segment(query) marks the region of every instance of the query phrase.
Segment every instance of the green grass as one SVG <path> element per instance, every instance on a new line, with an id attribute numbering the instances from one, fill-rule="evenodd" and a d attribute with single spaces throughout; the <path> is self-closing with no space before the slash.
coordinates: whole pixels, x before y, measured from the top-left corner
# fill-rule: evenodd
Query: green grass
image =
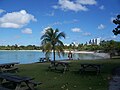
<path id="1" fill-rule="evenodd" d="M 108 85 L 109 79 L 107 78 L 111 77 L 111 75 L 112 69 L 118 66 L 120 66 L 120 59 L 112 59 L 110 60 L 95 60 L 97 61 L 89 60 L 84 60 L 74 61 L 76 60 L 71 61 L 70 66 L 70 71 L 69 71 L 64 74 L 58 71 L 49 71 L 48 69 L 48 65 L 49 67 L 50 63 L 43 63 L 27 64 L 22 64 L 17 67 L 19 67 L 19 71 L 18 74 L 22 76 L 27 76 L 34 77 L 36 81 L 44 83 L 37 87 L 38 89 L 39 90 L 108 90 Z M 89 72 L 82 74 L 81 75 L 78 71 L 80 68 L 80 63 L 85 63 L 83 62 L 98 63 L 102 64 L 102 67 L 101 74 L 97 75 Z"/>

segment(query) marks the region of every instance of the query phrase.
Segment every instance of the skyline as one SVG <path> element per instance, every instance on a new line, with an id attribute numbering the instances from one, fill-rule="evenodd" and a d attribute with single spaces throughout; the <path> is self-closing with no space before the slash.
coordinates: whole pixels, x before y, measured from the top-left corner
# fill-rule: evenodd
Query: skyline
<path id="1" fill-rule="evenodd" d="M 51 27 L 54 29 L 58 28 L 58 29 L 66 34 L 66 39 L 62 39 L 64 44 L 71 44 L 72 42 L 81 43 L 85 43 L 94 38 L 100 38 L 103 40 L 113 40 L 120 41 L 120 35 L 115 36 L 112 32 L 112 30 L 117 26 L 112 22 L 113 18 L 114 20 L 119 13 L 120 15 L 120 1 L 118 0 L 67 0 L 45 0 L 41 2 L 40 0 L 34 0 L 36 1 L 30 0 L 1 0 L 0 3 L 0 45 L 16 45 L 14 44 L 23 45 L 40 45 L 40 38 L 43 34 L 45 29 L 49 27 Z"/>

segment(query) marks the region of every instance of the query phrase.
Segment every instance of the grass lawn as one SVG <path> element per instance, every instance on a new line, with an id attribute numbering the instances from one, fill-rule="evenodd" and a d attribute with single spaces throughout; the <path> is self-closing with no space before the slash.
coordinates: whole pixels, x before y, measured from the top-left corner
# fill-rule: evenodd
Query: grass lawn
<path id="1" fill-rule="evenodd" d="M 110 79 L 112 70 L 115 67 L 120 66 L 120 59 L 110 59 L 108 60 L 77 60 L 79 61 L 72 60 L 70 64 L 70 71 L 69 71 L 64 74 L 58 71 L 49 71 L 48 69 L 48 65 L 49 67 L 50 63 L 42 63 L 26 64 L 22 64 L 17 67 L 19 67 L 19 71 L 18 74 L 22 76 L 29 76 L 34 77 L 36 81 L 44 83 L 37 87 L 38 89 L 39 90 L 108 90 L 108 83 Z M 94 73 L 87 72 L 87 73 L 82 74 L 78 73 L 78 71 L 80 68 L 80 63 L 85 63 L 83 62 L 98 63 L 102 64 L 102 67 L 101 74 L 97 75 Z"/>

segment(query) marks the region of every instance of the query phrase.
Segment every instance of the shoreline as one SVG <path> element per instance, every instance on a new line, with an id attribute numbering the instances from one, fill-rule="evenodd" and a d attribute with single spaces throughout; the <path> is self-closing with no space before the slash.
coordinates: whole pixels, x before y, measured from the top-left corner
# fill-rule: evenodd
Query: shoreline
<path id="1" fill-rule="evenodd" d="M 73 53 L 96 53 L 93 51 L 70 51 Z M 65 50 L 65 52 L 69 53 L 70 52 Z"/>
<path id="2" fill-rule="evenodd" d="M 94 53 L 94 51 L 70 51 L 73 53 Z M 1 51 L 37 51 L 42 52 L 42 50 L 0 50 Z M 64 51 L 65 53 L 69 53 L 69 51 L 67 50 Z"/>
<path id="3" fill-rule="evenodd" d="M 1 51 L 37 51 L 42 52 L 42 50 L 0 50 Z"/>
<path id="4" fill-rule="evenodd" d="M 97 53 L 93 51 L 70 51 L 74 54 L 91 54 L 105 58 L 110 58 L 110 55 L 107 53 Z M 14 51 L 12 52 L 17 51 L 23 52 L 21 51 L 26 52 L 26 51 L 35 52 L 42 52 L 42 50 L 0 50 L 1 51 L 7 51 L 5 52 L 10 51 Z M 63 51 L 66 53 L 69 53 L 69 51 L 67 50 Z"/>

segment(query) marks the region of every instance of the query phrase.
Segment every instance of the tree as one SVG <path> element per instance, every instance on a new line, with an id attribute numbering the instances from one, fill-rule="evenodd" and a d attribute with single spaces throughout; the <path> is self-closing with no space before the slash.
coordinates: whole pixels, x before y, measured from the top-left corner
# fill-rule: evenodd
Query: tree
<path id="1" fill-rule="evenodd" d="M 63 56 L 64 54 L 64 49 L 63 51 L 64 46 L 63 42 L 60 40 L 62 37 L 65 38 L 65 33 L 63 32 L 59 32 L 59 30 L 57 29 L 53 30 L 52 28 L 48 28 L 48 30 L 47 28 L 43 36 L 41 36 L 41 41 L 42 39 L 41 43 L 43 47 L 43 52 L 46 52 L 46 54 L 44 55 L 49 56 L 51 51 L 53 50 L 53 59 L 55 62 L 55 52 L 56 50 L 59 57 L 61 53 Z"/>
<path id="2" fill-rule="evenodd" d="M 103 50 L 105 51 L 103 52 L 106 52 L 110 54 L 110 58 L 112 58 L 113 54 L 114 55 L 116 51 L 117 50 L 119 49 L 115 47 L 118 46 L 117 42 L 113 40 L 109 40 L 111 41 L 102 41 L 100 45 L 101 45 Z"/>
<path id="3" fill-rule="evenodd" d="M 84 45 L 82 44 L 78 44 L 78 48 L 79 52 L 80 50 L 84 50 Z"/>
<path id="4" fill-rule="evenodd" d="M 117 15 L 117 17 L 114 21 L 113 19 L 113 23 L 117 25 L 117 26 L 113 31 L 114 35 L 116 35 L 120 34 L 120 15 Z"/>

